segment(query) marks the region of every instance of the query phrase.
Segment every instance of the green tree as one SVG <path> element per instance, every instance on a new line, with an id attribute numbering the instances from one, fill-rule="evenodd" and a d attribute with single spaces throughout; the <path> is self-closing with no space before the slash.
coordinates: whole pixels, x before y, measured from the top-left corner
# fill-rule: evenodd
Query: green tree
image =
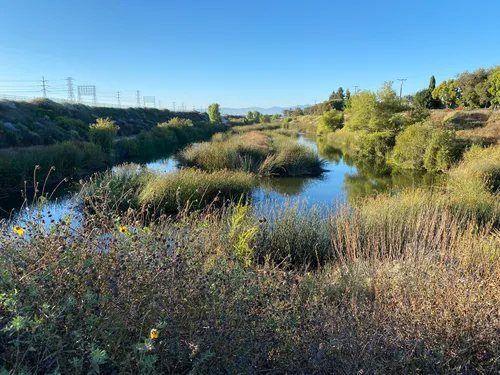
<path id="1" fill-rule="evenodd" d="M 260 113 L 259 116 L 259 122 L 262 123 L 269 123 L 271 118 L 269 115 L 264 114 Z"/>
<path id="2" fill-rule="evenodd" d="M 319 119 L 319 124 L 317 130 L 317 134 L 320 135 L 340 129 L 344 126 L 344 113 L 340 111 L 334 109 L 325 113 L 324 113 L 320 120 Z"/>
<path id="3" fill-rule="evenodd" d="M 430 87 L 428 87 L 431 92 L 436 88 L 436 80 L 434 75 L 432 75 L 430 79 L 429 86 Z"/>
<path id="4" fill-rule="evenodd" d="M 221 121 L 220 107 L 218 103 L 213 103 L 215 104 L 211 104 L 208 108 L 208 113 L 210 121 L 210 123 L 219 124 Z"/>
<path id="5" fill-rule="evenodd" d="M 479 107 L 484 108 L 489 107 L 491 104 L 492 96 L 489 90 L 491 87 L 491 82 L 488 78 L 488 80 L 478 83 L 475 87 L 475 91 L 477 96 L 478 104 L 479 102 Z"/>
<path id="6" fill-rule="evenodd" d="M 455 107 L 460 97 L 457 80 L 451 79 L 447 81 L 444 81 L 432 91 L 432 97 L 435 99 L 441 99 L 446 106 L 451 108 Z"/>
<path id="7" fill-rule="evenodd" d="M 488 72 L 484 69 L 478 69 L 472 73 L 466 71 L 462 73 L 457 77 L 456 81 L 461 95 L 460 96 L 459 104 L 468 107 L 472 108 L 476 108 L 480 107 L 480 101 L 479 96 L 476 90 L 476 86 L 488 80 Z"/>
<path id="8" fill-rule="evenodd" d="M 280 119 L 281 117 L 281 115 L 279 114 L 273 114 L 272 118 L 271 119 L 272 121 L 276 121 Z"/>
<path id="9" fill-rule="evenodd" d="M 345 94 L 345 100 L 349 100 L 351 96 L 350 90 L 347 88 Z"/>
<path id="10" fill-rule="evenodd" d="M 491 73 L 488 79 L 489 85 L 488 91 L 491 95 L 491 100 L 492 104 L 499 105 L 500 105 L 500 66 L 497 66 Z"/>
<path id="11" fill-rule="evenodd" d="M 248 111 L 246 116 L 247 120 L 252 121 L 253 121 L 253 113 L 250 111 Z"/>
<path id="12" fill-rule="evenodd" d="M 89 132 L 91 141 L 101 147 L 104 152 L 109 153 L 113 147 L 113 142 L 116 136 L 119 129 L 115 122 L 109 118 L 98 118 L 95 124 L 91 124 L 89 127 Z"/>
<path id="13" fill-rule="evenodd" d="M 429 89 L 425 89 L 418 91 L 415 95 L 413 101 L 414 106 L 418 108 L 427 109 L 432 109 L 433 107 L 433 102 L 432 91 Z"/>

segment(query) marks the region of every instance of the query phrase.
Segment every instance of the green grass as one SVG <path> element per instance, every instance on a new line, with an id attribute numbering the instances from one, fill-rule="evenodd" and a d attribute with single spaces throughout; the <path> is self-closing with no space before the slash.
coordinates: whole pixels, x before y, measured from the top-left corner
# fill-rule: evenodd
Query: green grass
<path id="1" fill-rule="evenodd" d="M 190 147 L 183 151 L 181 158 L 183 165 L 199 168 L 211 172 L 224 169 L 233 170 L 240 170 L 267 176 L 293 176 L 316 175 L 322 172 L 322 162 L 316 154 L 305 146 L 297 143 L 289 137 L 289 132 L 286 136 L 278 132 L 270 132 L 266 133 L 255 131 L 239 135 L 217 135 L 212 143 L 204 143 Z"/>
<path id="2" fill-rule="evenodd" d="M 84 142 L 63 142 L 63 143 L 47 146 L 36 146 L 24 149 L 14 148 L 0 150 L 0 187 L 1 195 L 7 196 L 25 189 L 25 181 L 41 181 L 37 189 L 41 190 L 46 179 L 48 186 L 53 186 L 66 178 L 75 177 L 81 174 L 89 174 L 104 168 L 108 162 L 108 158 L 98 146 L 92 143 Z M 26 186 L 30 194 L 34 192 L 35 188 L 30 184 Z M 32 178 L 39 175 L 39 178 Z"/>
<path id="3" fill-rule="evenodd" d="M 150 171 L 146 168 L 126 164 L 121 166 L 114 172 L 109 171 L 93 176 L 88 183 L 83 184 L 81 195 L 85 200 L 87 208 L 93 212 L 97 212 L 99 206 L 105 206 L 107 211 L 119 211 L 123 212 L 130 208 L 148 210 L 153 217 L 163 214 L 169 214 L 204 209 L 210 206 L 217 207 L 230 201 L 238 201 L 246 198 L 255 185 L 254 177 L 244 172 L 222 171 L 210 173 L 188 168 L 165 174 Z"/>
<path id="4" fill-rule="evenodd" d="M 189 169 L 183 169 L 166 175 L 158 174 L 149 174 L 143 178 L 141 190 L 139 194 L 139 203 L 142 205 L 149 205 L 156 209 L 166 212 L 171 212 L 205 208 L 207 206 L 212 205 L 219 206 L 227 200 L 239 200 L 246 197 L 251 191 L 254 186 L 254 178 L 250 175 L 244 172 L 218 171 L 211 173 Z"/>

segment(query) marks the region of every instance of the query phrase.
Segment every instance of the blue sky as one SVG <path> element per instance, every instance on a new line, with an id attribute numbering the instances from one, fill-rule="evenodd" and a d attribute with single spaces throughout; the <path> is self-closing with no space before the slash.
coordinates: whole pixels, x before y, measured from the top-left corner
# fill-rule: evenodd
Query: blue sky
<path id="1" fill-rule="evenodd" d="M 353 91 L 355 86 L 376 91 L 383 81 L 406 77 L 404 92 L 414 92 L 428 85 L 430 75 L 435 74 L 438 83 L 462 71 L 500 64 L 500 28 L 498 24 L 500 0 L 487 0 L 474 2 L 458 0 L 437 0 L 287 1 L 275 0 L 229 1 L 93 0 L 77 1 L 45 0 L 0 0 L 0 93 L 11 92 L 30 95 L 29 90 L 37 89 L 38 82 L 6 82 L 12 80 L 39 80 L 43 74 L 49 82 L 55 96 L 66 97 L 63 79 L 71 75 L 79 85 L 96 84 L 100 99 L 112 102 L 119 89 L 124 100 L 133 103 L 136 89 L 145 95 L 155 95 L 164 107 L 171 107 L 174 100 L 179 106 L 183 101 L 187 108 L 206 106 L 212 102 L 219 102 L 223 107 L 270 106 L 288 106 L 323 101 L 338 85 Z"/>

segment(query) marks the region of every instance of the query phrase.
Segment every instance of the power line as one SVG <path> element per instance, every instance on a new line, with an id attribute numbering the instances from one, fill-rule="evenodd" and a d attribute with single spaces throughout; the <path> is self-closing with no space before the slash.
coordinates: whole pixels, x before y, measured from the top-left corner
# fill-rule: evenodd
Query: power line
<path id="1" fill-rule="evenodd" d="M 120 95 L 120 91 L 117 91 L 117 97 L 118 107 L 121 108 Z"/>
<path id="2" fill-rule="evenodd" d="M 140 99 L 140 91 L 138 90 L 136 91 L 137 107 L 140 107 L 141 106 Z"/>

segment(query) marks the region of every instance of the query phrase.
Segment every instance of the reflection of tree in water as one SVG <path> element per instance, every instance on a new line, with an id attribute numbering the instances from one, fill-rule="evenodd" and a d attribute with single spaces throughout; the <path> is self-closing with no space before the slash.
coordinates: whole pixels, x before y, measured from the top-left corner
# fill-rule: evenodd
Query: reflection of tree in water
<path id="1" fill-rule="evenodd" d="M 317 147 L 319 156 L 324 159 L 334 163 L 337 164 L 339 163 L 343 156 L 343 152 L 339 149 L 335 148 L 331 146 L 325 141 L 321 140 L 323 139 L 318 138 L 317 141 Z"/>
<path id="2" fill-rule="evenodd" d="M 261 186 L 266 190 L 277 192 L 281 194 L 291 196 L 300 194 L 304 190 L 307 185 L 316 180 L 321 179 L 321 177 L 285 177 L 281 178 L 266 178 L 261 180 Z"/>

